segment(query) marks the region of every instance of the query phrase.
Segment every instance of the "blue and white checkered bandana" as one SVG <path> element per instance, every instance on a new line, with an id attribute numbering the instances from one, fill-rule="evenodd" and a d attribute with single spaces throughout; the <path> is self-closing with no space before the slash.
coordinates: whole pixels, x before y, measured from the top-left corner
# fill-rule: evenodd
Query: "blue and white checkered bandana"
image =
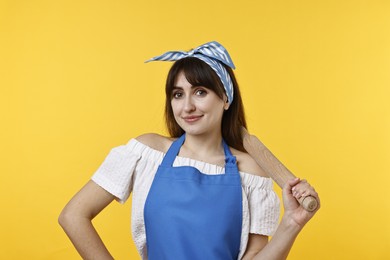
<path id="1" fill-rule="evenodd" d="M 233 97 L 233 84 L 229 74 L 225 68 L 222 63 L 228 66 L 233 69 L 235 69 L 233 62 L 229 54 L 225 48 L 219 43 L 215 41 L 211 41 L 187 52 L 183 51 L 170 51 L 163 54 L 159 56 L 153 57 L 145 62 L 156 61 L 174 61 L 182 59 L 188 57 L 194 57 L 199 59 L 203 61 L 207 64 L 214 70 L 221 80 L 224 86 L 226 94 L 227 95 L 229 104 L 231 104 Z"/>

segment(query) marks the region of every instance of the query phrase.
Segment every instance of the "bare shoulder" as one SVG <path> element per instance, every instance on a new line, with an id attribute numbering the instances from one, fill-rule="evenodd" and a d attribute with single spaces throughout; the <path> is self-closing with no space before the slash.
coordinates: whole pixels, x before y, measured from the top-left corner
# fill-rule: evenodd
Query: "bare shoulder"
<path id="1" fill-rule="evenodd" d="M 169 148 L 173 141 L 173 139 L 168 137 L 164 136 L 154 133 L 146 133 L 136 137 L 136 140 L 147 146 L 151 148 L 162 152 L 166 152 Z"/>
<path id="2" fill-rule="evenodd" d="M 230 148 L 234 156 L 236 157 L 239 170 L 239 171 L 247 173 L 264 177 L 269 177 L 266 173 L 256 162 L 248 153 L 237 150 L 233 148 Z"/>

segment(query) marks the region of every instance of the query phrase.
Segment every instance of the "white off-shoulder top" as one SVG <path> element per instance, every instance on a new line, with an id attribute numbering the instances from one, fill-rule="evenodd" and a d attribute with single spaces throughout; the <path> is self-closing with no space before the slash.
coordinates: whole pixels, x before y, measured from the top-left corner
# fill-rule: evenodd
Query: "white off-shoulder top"
<path id="1" fill-rule="evenodd" d="M 142 259 L 147 259 L 146 238 L 144 220 L 144 204 L 156 172 L 165 154 L 163 152 L 153 149 L 132 138 L 127 144 L 116 147 L 112 149 L 101 165 L 92 177 L 93 181 L 107 191 L 116 197 L 119 202 L 124 203 L 132 191 L 132 206 L 131 223 L 133 240 Z M 279 199 L 273 190 L 273 184 L 271 179 L 242 172 L 240 172 L 243 195 L 243 218 L 239 260 L 245 251 L 247 245 L 249 233 L 267 235 L 272 235 L 278 224 L 280 210 Z M 187 158 L 177 156 L 174 162 L 173 166 L 191 166 L 195 167 L 204 174 L 224 174 L 224 167 L 219 166 Z"/>

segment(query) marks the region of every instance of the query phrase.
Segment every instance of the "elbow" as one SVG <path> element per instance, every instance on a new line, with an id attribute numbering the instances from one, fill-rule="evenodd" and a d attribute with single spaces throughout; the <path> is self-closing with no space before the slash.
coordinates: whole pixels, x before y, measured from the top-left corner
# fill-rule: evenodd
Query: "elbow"
<path id="1" fill-rule="evenodd" d="M 83 225 L 88 222 L 91 223 L 92 218 L 88 215 L 87 216 L 71 207 L 66 206 L 62 211 L 58 217 L 58 222 L 59 224 L 66 233 L 77 230 L 83 226 L 81 225 Z"/>
<path id="2" fill-rule="evenodd" d="M 73 228 L 75 226 L 77 226 L 79 221 L 78 222 L 79 217 L 77 213 L 77 212 L 71 210 L 71 208 L 67 207 L 65 207 L 61 212 L 59 216 L 58 217 L 58 222 L 61 227 L 66 231 Z"/>
<path id="3" fill-rule="evenodd" d="M 66 228 L 71 221 L 70 222 L 71 217 L 71 213 L 70 215 L 66 210 L 67 209 L 63 209 L 58 217 L 58 222 L 60 226 L 64 229 L 66 229 Z"/>

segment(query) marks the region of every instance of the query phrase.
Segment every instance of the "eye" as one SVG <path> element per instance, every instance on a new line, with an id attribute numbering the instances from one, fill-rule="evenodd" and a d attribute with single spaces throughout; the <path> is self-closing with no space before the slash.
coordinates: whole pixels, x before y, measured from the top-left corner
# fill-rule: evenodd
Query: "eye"
<path id="1" fill-rule="evenodd" d="M 207 93 L 207 91 L 203 89 L 197 89 L 195 92 L 196 95 L 199 96 L 205 96 Z"/>
<path id="2" fill-rule="evenodd" d="M 182 97 L 183 95 L 184 94 L 180 91 L 175 91 L 172 95 L 172 96 L 174 99 L 178 99 Z"/>

